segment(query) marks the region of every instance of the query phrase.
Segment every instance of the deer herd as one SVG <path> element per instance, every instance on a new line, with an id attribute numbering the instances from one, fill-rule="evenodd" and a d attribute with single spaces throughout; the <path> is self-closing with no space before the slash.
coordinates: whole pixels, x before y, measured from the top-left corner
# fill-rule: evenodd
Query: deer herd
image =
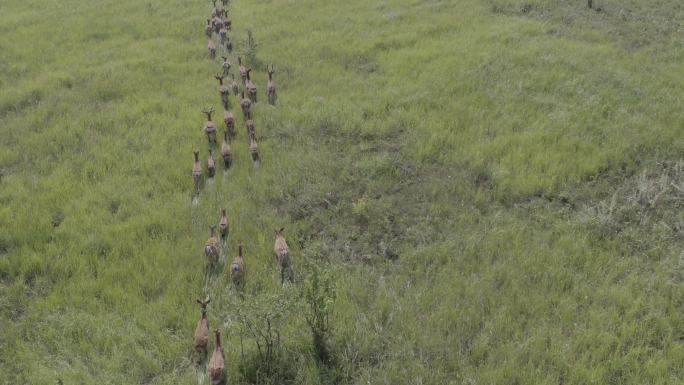
<path id="1" fill-rule="evenodd" d="M 258 103 L 257 95 L 258 87 L 251 78 L 252 68 L 247 67 L 240 56 L 238 59 L 238 71 L 242 85 L 236 81 L 228 55 L 232 52 L 232 44 L 229 34 L 232 28 L 232 21 L 229 16 L 227 7 L 230 0 L 221 0 L 221 5 L 217 6 L 217 0 L 212 0 L 213 8 L 210 19 L 206 19 L 205 33 L 208 39 L 207 47 L 210 59 L 216 60 L 217 52 L 221 52 L 221 72 L 213 76 L 219 83 L 219 96 L 224 112 L 223 117 L 225 128 L 220 149 L 223 167 L 226 171 L 232 167 L 235 159 L 231 145 L 236 136 L 236 118 L 231 110 L 233 106 L 231 99 L 237 99 L 243 117 L 250 156 L 256 166 L 260 160 L 253 106 Z M 230 226 L 226 209 L 222 207 L 219 223 L 210 227 L 210 233 L 204 247 L 204 254 L 207 272 L 216 271 L 219 267 L 220 252 L 226 245 L 230 230 Z M 275 233 L 274 251 L 276 264 L 279 269 L 281 285 L 293 280 L 290 251 L 284 236 L 284 228 L 279 228 Z M 205 360 L 209 352 L 210 330 L 207 308 L 210 298 L 196 300 L 201 307 L 201 317 L 197 323 L 194 340 L 195 351 L 200 355 L 200 360 Z M 226 383 L 225 355 L 221 342 L 221 331 L 215 328 L 215 347 L 208 365 L 208 371 L 212 384 Z M 213 150 L 217 145 L 217 127 L 212 118 L 216 108 L 212 107 L 201 110 L 206 116 L 204 128 L 209 147 L 206 165 L 207 178 L 213 178 L 216 174 L 216 163 Z M 239 242 L 238 253 L 229 266 L 228 273 L 233 287 L 237 290 L 243 290 L 246 280 L 246 267 L 243 243 Z M 196 196 L 200 195 L 203 176 L 203 166 L 200 160 L 200 152 L 195 149 L 192 173 Z M 271 65 L 265 69 L 268 75 L 267 94 L 268 105 L 276 105 L 276 85 L 273 79 L 275 68 Z"/>

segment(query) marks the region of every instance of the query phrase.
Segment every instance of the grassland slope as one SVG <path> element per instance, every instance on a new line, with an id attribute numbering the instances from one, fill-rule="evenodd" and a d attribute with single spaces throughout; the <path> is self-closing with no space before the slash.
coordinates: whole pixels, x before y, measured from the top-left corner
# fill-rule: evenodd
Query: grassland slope
<path id="1" fill-rule="evenodd" d="M 231 383 L 366 384 L 668 384 L 684 382 L 684 112 L 684 53 L 679 1 L 594 0 L 602 11 L 586 9 L 584 1 L 526 0 L 249 1 L 231 1 L 236 49 L 242 54 L 248 28 L 259 43 L 252 61 L 260 91 L 264 91 L 266 63 L 275 63 L 280 105 L 256 107 L 262 164 L 252 168 L 243 131 L 236 139 L 234 169 L 206 184 L 197 205 L 192 205 L 192 149 L 206 151 L 201 108 L 219 103 L 214 75 L 219 65 L 207 59 L 203 29 L 210 2 L 163 1 L 4 0 L 0 20 L 0 382 L 10 384 L 98 383 L 103 384 L 172 384 L 209 383 L 192 356 L 192 333 L 199 314 L 194 299 L 208 291 L 213 297 L 209 312 L 212 324 L 223 328 Z M 248 269 L 243 318 L 225 275 L 204 286 L 202 248 L 222 206 L 232 218 L 228 257 L 244 242 Z M 331 321 L 329 361 L 319 362 L 306 320 L 307 308 L 300 295 L 314 271 L 325 271 L 337 290 Z M 254 340 L 241 329 L 277 304 L 280 339 L 275 360 L 266 368 Z M 300 280 L 283 291 L 273 261 L 273 228 L 285 226 Z"/>

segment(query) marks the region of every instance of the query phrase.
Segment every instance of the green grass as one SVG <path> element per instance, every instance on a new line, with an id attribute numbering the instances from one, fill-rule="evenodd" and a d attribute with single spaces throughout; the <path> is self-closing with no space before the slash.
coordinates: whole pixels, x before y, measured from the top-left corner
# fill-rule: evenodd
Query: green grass
<path id="1" fill-rule="evenodd" d="M 203 26 L 210 2 L 7 0 L 0 16 L 0 329 L 0 384 L 98 383 L 206 384 L 205 368 L 195 365 L 191 339 L 200 313 L 193 299 L 211 294 L 210 323 L 224 330 L 230 383 L 369 384 L 668 384 L 684 382 L 684 134 L 681 6 L 677 1 L 595 0 L 602 12 L 587 10 L 584 1 L 539 0 L 365 1 L 231 2 L 236 51 L 251 28 L 259 45 L 253 65 L 261 101 L 255 111 L 262 163 L 252 167 L 240 112 L 233 169 L 205 184 L 197 204 L 192 205 L 192 149 L 199 148 L 204 162 L 207 152 L 201 108 L 220 105 L 214 74 L 220 65 L 207 59 Z M 228 261 L 236 254 L 238 241 L 244 242 L 248 272 L 244 300 L 235 294 L 224 274 L 204 285 L 202 248 L 221 207 L 227 207 L 232 229 L 227 248 Z M 300 294 L 310 275 L 312 265 L 329 273 L 336 289 L 328 364 L 317 361 Z M 241 332 L 241 315 L 257 323 L 272 315 L 281 328 L 281 342 L 270 375 L 266 375 L 253 337 Z M 273 255 L 274 228 L 285 226 L 298 278 L 294 285 L 281 289 Z M 264 104 L 267 63 L 275 64 L 280 104 L 275 109 Z"/>

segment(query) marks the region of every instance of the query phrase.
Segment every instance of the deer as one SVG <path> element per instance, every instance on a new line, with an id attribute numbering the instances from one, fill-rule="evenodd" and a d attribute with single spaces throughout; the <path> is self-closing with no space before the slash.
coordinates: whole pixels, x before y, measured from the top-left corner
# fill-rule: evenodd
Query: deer
<path id="1" fill-rule="evenodd" d="M 239 73 L 242 79 L 243 83 L 244 83 L 247 78 L 247 71 L 246 67 L 242 64 L 242 60 L 241 57 L 238 57 L 239 71 Z"/>
<path id="2" fill-rule="evenodd" d="M 223 119 L 226 126 L 226 134 L 232 139 L 235 135 L 235 118 L 234 114 L 230 111 L 226 109 L 224 112 L 224 116 Z"/>
<path id="3" fill-rule="evenodd" d="M 273 65 L 270 66 L 272 67 L 268 68 L 267 69 L 269 80 L 268 79 L 267 89 L 268 101 L 270 105 L 275 105 L 276 100 L 277 96 L 276 91 L 276 85 L 274 81 L 273 80 L 273 75 L 275 71 Z"/>
<path id="4" fill-rule="evenodd" d="M 212 225 L 210 228 L 210 236 L 206 242 L 205 247 L 204 253 L 210 267 L 214 267 L 218 264 L 219 252 L 219 242 L 216 236 L 215 232 L 216 226 Z"/>
<path id="5" fill-rule="evenodd" d="M 216 164 L 213 155 L 212 149 L 209 149 L 209 153 L 207 163 L 208 178 L 213 178 L 215 175 L 216 168 Z"/>
<path id="6" fill-rule="evenodd" d="M 228 31 L 224 22 L 222 20 L 222 25 L 219 31 L 219 35 L 221 43 L 225 43 L 225 42 L 227 38 L 227 33 Z"/>
<path id="7" fill-rule="evenodd" d="M 232 53 L 233 45 L 231 40 L 229 36 L 227 36 L 225 42 L 224 41 L 225 48 L 228 53 Z"/>
<path id="8" fill-rule="evenodd" d="M 214 30 L 215 33 L 220 34 L 220 31 L 223 27 L 223 21 L 218 15 L 218 13 L 212 17 L 212 23 Z"/>
<path id="9" fill-rule="evenodd" d="M 223 72 L 223 76 L 224 78 L 228 76 L 231 67 L 231 63 L 228 61 L 228 57 L 224 56 L 221 56 L 222 60 L 223 58 L 222 66 Z"/>
<path id="10" fill-rule="evenodd" d="M 219 222 L 219 230 L 222 242 L 225 242 L 228 236 L 229 232 L 229 224 L 225 208 L 221 208 L 221 218 Z"/>
<path id="11" fill-rule="evenodd" d="M 229 88 L 225 85 L 223 81 L 225 77 L 226 76 L 222 75 L 216 74 L 218 75 L 214 76 L 216 80 L 218 80 L 220 85 L 219 88 L 220 97 L 224 108 L 226 111 L 229 107 L 229 96 L 230 92 Z"/>
<path id="12" fill-rule="evenodd" d="M 249 145 L 250 152 L 252 159 L 255 163 L 259 162 L 259 157 L 258 146 L 255 138 L 253 137 L 251 138 L 250 139 L 250 147 Z"/>
<path id="13" fill-rule="evenodd" d="M 192 170 L 194 184 L 195 186 L 196 194 L 199 194 L 202 174 L 202 168 L 201 164 L 199 160 L 199 151 L 194 151 L 195 163 L 194 161 L 193 172 Z"/>
<path id="14" fill-rule="evenodd" d="M 215 44 L 211 38 L 208 39 L 207 47 L 209 54 L 209 55 L 212 60 L 215 59 L 216 55 L 216 48 Z"/>
<path id="15" fill-rule="evenodd" d="M 281 277 L 281 285 L 284 284 L 286 270 L 290 271 L 290 256 L 289 247 L 287 243 L 283 234 L 285 228 L 275 229 L 276 237 L 274 247 L 274 251 L 277 263 L 280 269 Z M 287 279 L 291 281 L 291 276 Z"/>
<path id="16" fill-rule="evenodd" d="M 212 38 L 213 28 L 211 24 L 211 19 L 206 19 L 207 24 L 205 28 L 205 33 L 208 38 Z"/>
<path id="17" fill-rule="evenodd" d="M 256 138 L 256 130 L 255 123 L 254 121 L 250 119 L 245 122 L 245 126 L 247 131 L 247 138 L 251 140 L 252 138 Z"/>
<path id="18" fill-rule="evenodd" d="M 235 96 L 238 96 L 239 94 L 239 86 L 237 82 L 235 80 L 234 74 L 231 73 L 231 78 L 230 85 L 229 85 Z"/>
<path id="19" fill-rule="evenodd" d="M 207 121 L 204 129 L 208 139 L 210 145 L 216 143 L 216 127 L 212 120 L 211 115 L 216 111 L 213 107 L 209 110 L 202 110 L 203 113 L 207 115 Z"/>
<path id="20" fill-rule="evenodd" d="M 229 142 L 228 131 L 224 131 L 224 140 L 222 144 L 221 151 L 221 155 L 223 159 L 224 167 L 227 170 L 231 167 L 232 163 L 232 150 L 229 144 Z"/>
<path id="21" fill-rule="evenodd" d="M 212 384 L 217 385 L 225 382 L 225 363 L 224 352 L 223 348 L 221 344 L 221 334 L 219 329 L 215 330 L 216 340 L 216 346 L 211 358 L 208 368 Z"/>
<path id="22" fill-rule="evenodd" d="M 257 88 L 255 84 L 251 81 L 250 74 L 252 69 L 250 68 L 251 69 L 247 69 L 245 85 L 247 89 L 249 97 L 252 102 L 253 103 L 257 103 Z"/>
<path id="23" fill-rule="evenodd" d="M 252 104 L 250 99 L 245 97 L 245 92 L 243 91 L 242 90 L 241 95 L 240 105 L 245 119 L 248 120 L 252 118 L 252 112 L 251 110 Z"/>
<path id="24" fill-rule="evenodd" d="M 230 269 L 231 279 L 233 283 L 236 287 L 241 287 L 244 285 L 245 269 L 245 265 L 243 251 L 243 246 L 241 242 L 238 246 L 238 256 L 235 257 L 231 265 Z"/>
<path id="25" fill-rule="evenodd" d="M 197 323 L 197 326 L 195 331 L 194 342 L 195 351 L 203 355 L 204 358 L 206 358 L 208 351 L 209 327 L 209 321 L 207 317 L 207 312 L 206 308 L 210 301 L 209 297 L 207 297 L 204 302 L 199 299 L 195 300 L 201 305 L 201 317 Z"/>
<path id="26" fill-rule="evenodd" d="M 216 4 L 217 0 L 211 0 L 213 5 L 212 14 L 213 15 L 217 15 L 219 11 L 217 6 Z"/>

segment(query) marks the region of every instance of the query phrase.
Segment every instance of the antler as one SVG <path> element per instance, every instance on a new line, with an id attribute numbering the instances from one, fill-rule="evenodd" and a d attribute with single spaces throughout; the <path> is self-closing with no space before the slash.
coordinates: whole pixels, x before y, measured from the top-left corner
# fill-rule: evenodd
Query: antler
<path id="1" fill-rule="evenodd" d="M 202 112 L 208 116 L 208 120 L 212 119 L 211 118 L 211 113 L 212 115 L 215 111 L 215 108 L 212 106 L 210 110 L 203 109 Z"/>

